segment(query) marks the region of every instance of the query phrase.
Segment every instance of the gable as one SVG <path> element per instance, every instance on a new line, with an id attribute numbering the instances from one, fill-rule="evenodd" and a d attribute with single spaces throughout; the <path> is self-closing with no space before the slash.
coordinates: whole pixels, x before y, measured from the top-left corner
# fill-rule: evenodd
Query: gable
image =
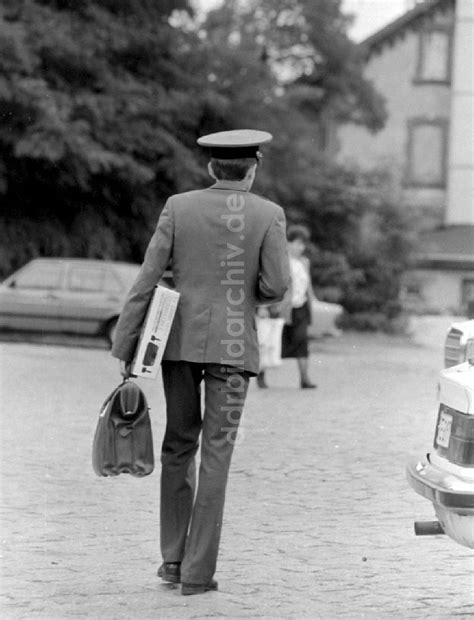
<path id="1" fill-rule="evenodd" d="M 452 18 L 454 10 L 455 0 L 426 0 L 386 26 L 373 34 L 360 43 L 359 45 L 368 61 L 374 55 L 381 54 L 387 47 L 391 47 L 399 41 L 404 39 L 409 32 L 418 32 L 426 28 L 436 27 L 447 28 L 451 27 L 452 23 Z"/>

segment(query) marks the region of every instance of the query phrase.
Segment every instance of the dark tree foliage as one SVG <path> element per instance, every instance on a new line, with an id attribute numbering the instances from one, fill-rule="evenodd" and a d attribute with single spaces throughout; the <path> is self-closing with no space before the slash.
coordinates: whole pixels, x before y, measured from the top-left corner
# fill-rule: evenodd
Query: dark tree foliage
<path id="1" fill-rule="evenodd" d="M 0 27 L 0 189 L 2 193 L 3 241 L 9 242 L 13 230 L 25 223 L 41 232 L 30 245 L 31 254 L 60 253 L 140 260 L 145 239 L 149 234 L 164 200 L 170 193 L 189 189 L 202 181 L 203 173 L 195 160 L 194 126 L 203 106 L 200 82 L 187 67 L 192 50 L 188 34 L 169 25 L 169 13 L 175 9 L 188 9 L 186 2 L 75 0 L 16 0 L 2 3 Z M 27 250 L 11 247 L 3 271 L 13 268 L 29 254 Z"/>
<path id="2" fill-rule="evenodd" d="M 210 14 L 203 30 L 207 36 L 207 44 L 211 52 L 208 66 L 222 92 L 232 91 L 241 97 L 249 91 L 249 83 L 254 85 L 250 90 L 259 95 L 258 101 L 289 113 L 302 111 L 314 130 L 315 122 L 331 120 L 339 122 L 349 121 L 362 124 L 375 131 L 383 126 L 386 115 L 383 99 L 363 76 L 363 59 L 358 47 L 347 36 L 346 31 L 352 19 L 341 12 L 341 0 L 251 0 L 241 3 L 231 0 Z M 215 57 L 216 46 L 221 52 Z M 228 70 L 234 64 L 235 72 Z M 266 117 L 266 110 L 259 116 Z"/>
<path id="3" fill-rule="evenodd" d="M 267 148 L 255 190 L 283 205 L 290 221 L 306 221 L 312 230 L 314 281 L 321 295 L 344 301 L 349 309 L 382 308 L 395 296 L 404 254 L 402 217 L 363 174 L 330 165 L 323 153 L 328 125 L 347 121 L 361 123 L 374 132 L 385 123 L 384 102 L 362 75 L 362 62 L 355 45 L 345 36 L 350 19 L 341 12 L 341 0 L 229 0 L 203 18 L 194 15 L 187 0 L 0 0 L 0 274 L 4 275 L 35 255 L 68 255 L 140 261 L 165 199 L 171 194 L 209 184 L 206 168 L 207 155 L 196 144 L 197 137 L 209 132 L 250 126 L 273 132 L 276 140 Z M 381 245 L 362 255 L 355 241 L 369 222 Z M 388 247 L 393 228 L 397 231 L 382 271 L 375 257 Z"/>

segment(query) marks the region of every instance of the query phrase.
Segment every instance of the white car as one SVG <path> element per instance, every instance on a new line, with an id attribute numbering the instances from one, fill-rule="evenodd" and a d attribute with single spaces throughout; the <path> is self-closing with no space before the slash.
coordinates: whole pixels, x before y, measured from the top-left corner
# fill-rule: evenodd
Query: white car
<path id="1" fill-rule="evenodd" d="M 441 371 L 439 383 L 439 405 L 433 445 L 433 450 L 421 459 L 412 460 L 407 466 L 406 472 L 409 484 L 419 494 L 432 502 L 439 523 L 415 524 L 415 533 L 431 534 L 445 533 L 461 545 L 474 549 L 474 357 L 462 363 Z"/>

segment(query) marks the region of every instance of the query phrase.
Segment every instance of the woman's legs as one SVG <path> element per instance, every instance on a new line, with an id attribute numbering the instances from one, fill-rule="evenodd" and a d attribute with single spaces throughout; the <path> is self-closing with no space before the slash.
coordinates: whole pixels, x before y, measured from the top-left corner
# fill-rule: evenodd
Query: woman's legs
<path id="1" fill-rule="evenodd" d="M 305 389 L 310 388 L 315 388 L 318 386 L 312 382 L 309 377 L 309 358 L 305 357 L 297 358 L 296 357 L 300 376 L 300 384 L 301 388 Z M 268 384 L 266 383 L 265 372 L 260 370 L 256 378 L 257 384 L 259 388 L 268 388 Z"/>
<path id="2" fill-rule="evenodd" d="M 317 388 L 316 384 L 312 383 L 309 377 L 308 371 L 309 363 L 309 357 L 298 357 L 297 360 L 300 376 L 300 384 L 301 388 Z"/>
<path id="3" fill-rule="evenodd" d="M 259 372 L 256 379 L 257 380 L 257 384 L 259 388 L 268 388 L 268 386 L 265 379 L 265 373 L 263 370 Z"/>

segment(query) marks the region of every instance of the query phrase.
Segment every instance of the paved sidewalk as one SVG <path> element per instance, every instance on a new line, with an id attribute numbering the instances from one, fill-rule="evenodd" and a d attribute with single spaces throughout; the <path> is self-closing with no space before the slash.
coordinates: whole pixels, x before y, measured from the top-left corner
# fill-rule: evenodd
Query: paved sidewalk
<path id="1" fill-rule="evenodd" d="M 242 426 L 245 437 L 235 452 L 229 485 L 218 573 L 219 592 L 183 598 L 177 588 L 161 584 L 154 574 L 160 562 L 158 550 L 158 514 L 159 468 L 145 480 L 122 476 L 112 479 L 98 479 L 91 470 L 90 453 L 99 407 L 119 379 L 115 360 L 104 350 L 15 343 L 0 343 L 2 546 L 1 619 L 86 619 L 291 618 L 433 618 L 474 617 L 473 552 L 444 536 L 415 538 L 413 520 L 434 520 L 432 506 L 407 487 L 404 470 L 408 456 L 429 452 L 435 424 L 437 373 L 443 362 L 439 348 L 416 346 L 396 337 L 348 335 L 315 343 L 311 372 L 320 389 L 299 391 L 295 365 L 291 360 L 268 374 L 269 390 L 259 390 L 252 381 Z M 157 462 L 164 418 L 164 406 L 160 382 L 141 381 L 151 404 Z"/>

